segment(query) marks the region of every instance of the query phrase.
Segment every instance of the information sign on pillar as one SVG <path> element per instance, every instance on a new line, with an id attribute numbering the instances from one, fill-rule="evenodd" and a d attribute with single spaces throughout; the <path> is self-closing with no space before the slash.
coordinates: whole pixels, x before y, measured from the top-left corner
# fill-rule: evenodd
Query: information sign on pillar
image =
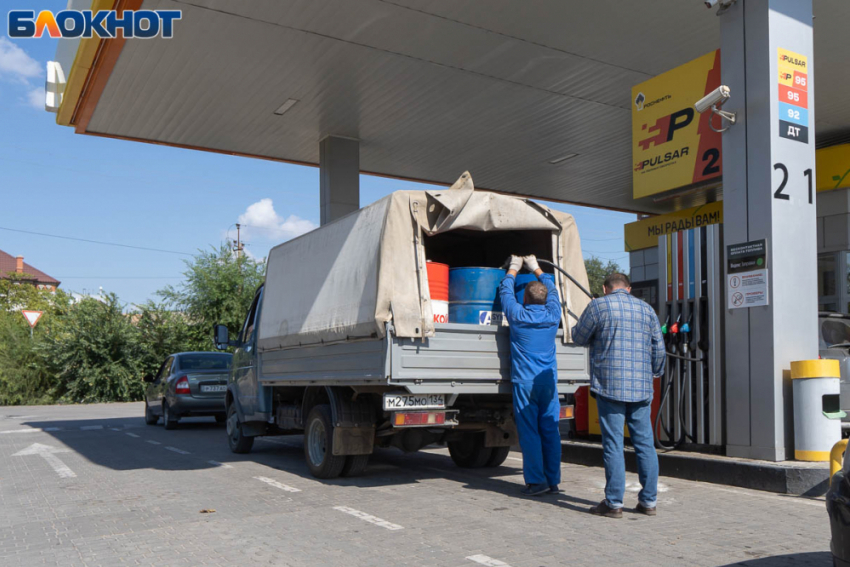
<path id="1" fill-rule="evenodd" d="M 779 47 L 778 52 L 779 86 L 779 133 L 781 137 L 805 143 L 809 143 L 808 88 L 808 57 Z"/>

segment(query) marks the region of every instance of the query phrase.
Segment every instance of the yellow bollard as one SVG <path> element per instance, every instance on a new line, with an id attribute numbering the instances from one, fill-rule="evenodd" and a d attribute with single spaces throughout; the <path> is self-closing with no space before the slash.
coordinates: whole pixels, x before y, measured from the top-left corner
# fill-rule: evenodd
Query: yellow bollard
<path id="1" fill-rule="evenodd" d="M 830 455 L 830 478 L 843 467 L 843 457 L 848 443 L 848 439 L 843 439 L 835 444 L 831 450 Z"/>

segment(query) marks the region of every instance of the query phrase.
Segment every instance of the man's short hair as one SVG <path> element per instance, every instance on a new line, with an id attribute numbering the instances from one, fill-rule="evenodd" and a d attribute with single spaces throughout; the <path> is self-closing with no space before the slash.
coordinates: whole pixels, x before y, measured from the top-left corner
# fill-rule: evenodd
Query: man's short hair
<path id="1" fill-rule="evenodd" d="M 524 305 L 545 305 L 548 295 L 548 291 L 545 285 L 538 281 L 534 281 L 527 284 L 524 293 Z"/>
<path id="2" fill-rule="evenodd" d="M 627 288 L 631 287 L 630 281 L 628 277 L 624 274 L 620 273 L 612 273 L 606 277 L 603 284 L 605 288 L 610 289 Z"/>

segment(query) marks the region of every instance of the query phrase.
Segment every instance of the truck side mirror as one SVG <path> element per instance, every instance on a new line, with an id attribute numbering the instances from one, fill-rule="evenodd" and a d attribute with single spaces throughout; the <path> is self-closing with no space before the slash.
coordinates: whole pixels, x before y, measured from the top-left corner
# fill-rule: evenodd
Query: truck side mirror
<path id="1" fill-rule="evenodd" d="M 219 350 L 226 350 L 230 346 L 229 333 L 227 326 L 220 324 L 216 324 L 214 327 L 214 340 L 215 348 Z"/>

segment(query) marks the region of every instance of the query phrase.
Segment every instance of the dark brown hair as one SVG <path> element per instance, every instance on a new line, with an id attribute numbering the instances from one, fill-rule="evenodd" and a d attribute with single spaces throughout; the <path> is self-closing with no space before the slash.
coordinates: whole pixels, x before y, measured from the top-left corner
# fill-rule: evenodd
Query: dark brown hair
<path id="1" fill-rule="evenodd" d="M 610 290 L 620 288 L 627 288 L 631 286 L 629 278 L 625 274 L 619 273 L 612 273 L 605 278 L 604 283 L 604 287 Z"/>

